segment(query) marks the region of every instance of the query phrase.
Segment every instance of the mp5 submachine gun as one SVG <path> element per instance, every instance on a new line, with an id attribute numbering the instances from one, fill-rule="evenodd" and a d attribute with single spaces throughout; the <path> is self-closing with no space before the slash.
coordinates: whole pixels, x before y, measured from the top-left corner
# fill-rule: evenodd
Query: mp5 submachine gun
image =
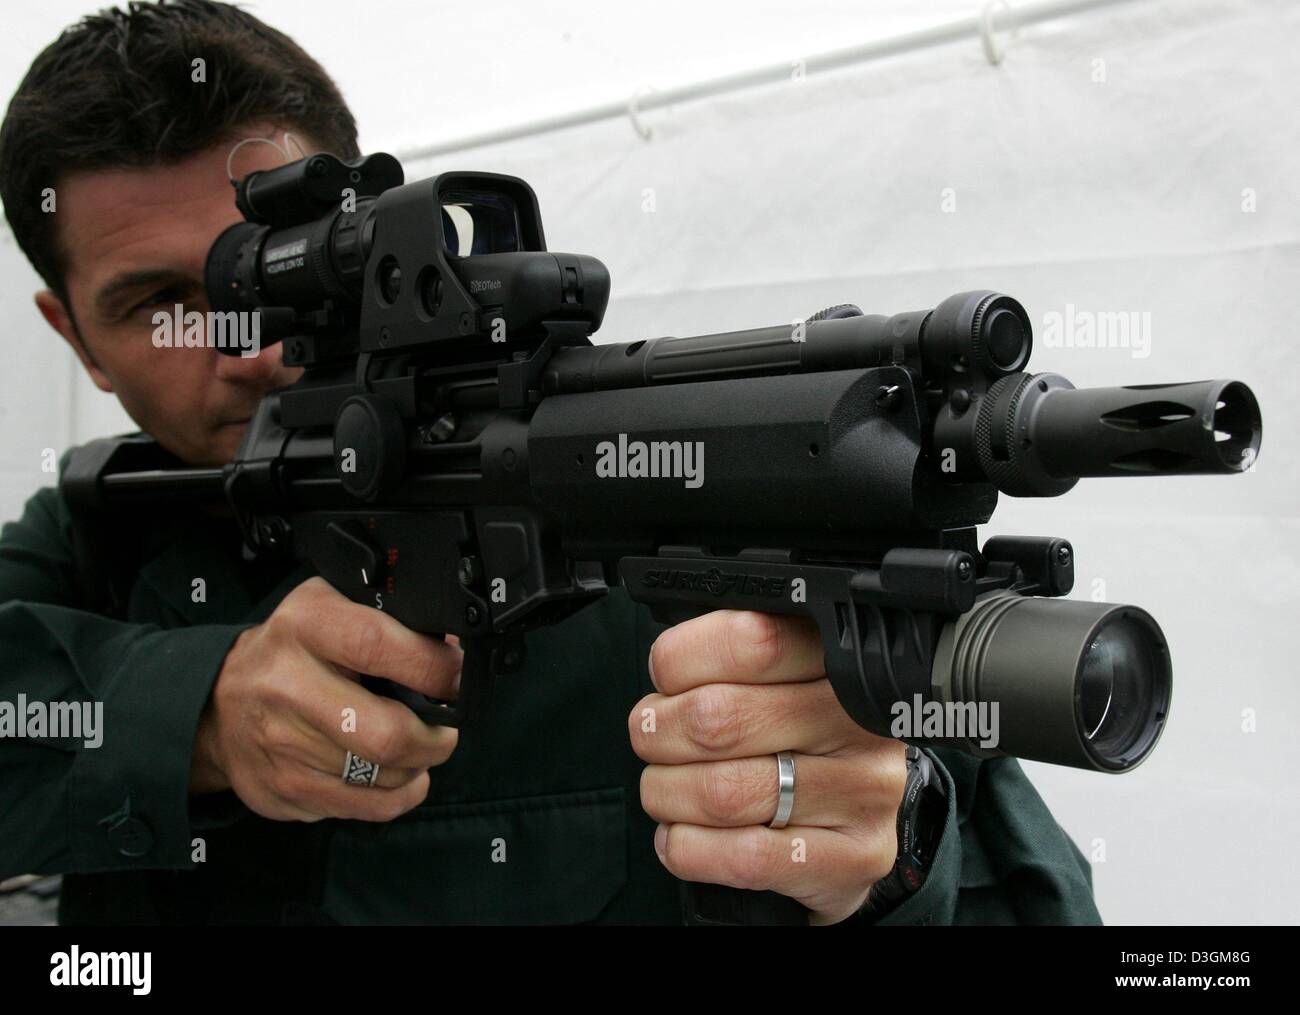
<path id="1" fill-rule="evenodd" d="M 728 333 L 592 345 L 609 297 L 610 274 L 595 257 L 547 251 L 536 197 L 521 178 L 455 171 L 405 185 L 399 162 L 381 153 L 348 162 L 322 153 L 239 181 L 236 200 L 246 220 L 225 230 L 211 248 L 205 278 L 213 313 L 259 313 L 263 341 L 283 341 L 284 362 L 306 368 L 301 380 L 264 398 L 233 461 L 222 469 L 187 469 L 141 438 L 92 442 L 64 473 L 64 493 L 75 507 L 101 509 L 169 496 L 225 494 L 252 552 L 296 554 L 352 600 L 381 608 L 418 632 L 457 635 L 465 652 L 460 701 L 434 702 L 391 684 L 385 689 L 433 722 L 465 726 L 485 719 L 494 680 L 524 664 L 526 630 L 560 620 L 619 585 L 666 623 L 723 607 L 810 616 L 821 629 L 827 676 L 847 713 L 866 730 L 889 737 L 893 703 L 998 704 L 1001 742 L 991 750 L 970 737 L 936 742 L 980 756 L 1000 754 L 1109 772 L 1128 771 L 1151 752 L 1168 716 L 1172 672 L 1167 644 L 1152 616 L 1136 606 L 1064 600 L 1073 583 L 1073 547 L 1061 537 L 996 537 L 978 546 L 975 527 L 989 519 L 998 496 L 1059 496 L 1083 477 L 1234 473 L 1250 467 L 1261 445 L 1260 407 L 1246 384 L 1225 380 L 1078 390 L 1056 373 L 1030 374 L 1031 321 L 1016 299 L 985 290 L 959 293 L 926 310 L 878 317 L 843 304 L 796 323 Z M 692 885 L 689 920 L 798 919 L 798 905 L 780 895 Z"/>

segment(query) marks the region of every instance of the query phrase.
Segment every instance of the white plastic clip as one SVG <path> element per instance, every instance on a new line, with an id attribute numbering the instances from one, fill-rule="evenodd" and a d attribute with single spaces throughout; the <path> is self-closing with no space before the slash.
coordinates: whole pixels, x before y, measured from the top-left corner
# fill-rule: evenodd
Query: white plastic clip
<path id="1" fill-rule="evenodd" d="M 644 86 L 637 89 L 627 101 L 627 111 L 629 119 L 636 133 L 644 140 L 650 140 L 653 134 L 653 129 L 644 123 L 641 117 L 640 102 L 643 97 L 656 91 L 652 86 Z"/>
<path id="2" fill-rule="evenodd" d="M 980 33 L 981 41 L 986 58 L 990 64 L 995 66 L 1001 63 L 1005 55 L 1005 49 L 999 49 L 994 37 L 993 14 L 999 8 L 1006 11 L 1010 11 L 1010 6 L 1007 0 L 987 0 L 980 11 Z"/>

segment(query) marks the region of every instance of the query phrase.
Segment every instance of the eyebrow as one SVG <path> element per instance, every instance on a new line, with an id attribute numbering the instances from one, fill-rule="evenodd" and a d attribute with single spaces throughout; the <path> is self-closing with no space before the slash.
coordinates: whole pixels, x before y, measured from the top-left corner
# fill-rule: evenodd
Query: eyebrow
<path id="1" fill-rule="evenodd" d="M 125 301 L 124 297 L 137 290 L 158 285 L 172 285 L 189 282 L 188 277 L 174 269 L 154 268 L 122 272 L 111 278 L 98 292 L 94 301 L 97 310 L 102 314 L 109 315 Z"/>

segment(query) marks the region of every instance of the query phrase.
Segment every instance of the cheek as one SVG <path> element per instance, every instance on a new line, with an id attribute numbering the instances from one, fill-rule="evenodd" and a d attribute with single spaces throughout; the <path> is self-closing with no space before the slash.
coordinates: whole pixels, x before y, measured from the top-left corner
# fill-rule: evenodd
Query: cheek
<path id="1" fill-rule="evenodd" d="M 126 409 L 142 427 L 153 432 L 160 429 L 188 437 L 204 431 L 211 425 L 206 417 L 209 389 L 213 382 L 213 372 L 210 360 L 216 351 L 207 349 L 154 348 L 149 333 L 121 335 L 98 358 L 113 383 L 114 390 Z"/>
<path id="2" fill-rule="evenodd" d="M 157 411 L 172 417 L 192 417 L 195 423 L 202 416 L 206 402 L 206 393 L 213 380 L 210 362 L 211 350 L 197 349 L 151 349 L 149 354 L 132 362 L 124 382 L 135 397 L 156 407 Z"/>

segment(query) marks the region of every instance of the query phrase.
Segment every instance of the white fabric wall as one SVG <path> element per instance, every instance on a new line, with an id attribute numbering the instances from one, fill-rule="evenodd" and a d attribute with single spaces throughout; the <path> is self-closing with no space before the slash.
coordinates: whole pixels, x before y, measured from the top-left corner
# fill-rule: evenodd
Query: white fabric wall
<path id="1" fill-rule="evenodd" d="M 698 333 L 786 322 L 838 301 L 885 313 L 928 306 L 961 289 L 998 288 L 1022 300 L 1038 327 L 1051 311 L 1150 312 L 1151 350 L 1038 348 L 1031 366 L 1063 373 L 1080 386 L 1233 376 L 1252 384 L 1263 406 L 1268 429 L 1257 471 L 1241 477 L 1084 482 L 1061 501 L 1004 501 L 986 532 L 1067 535 L 1078 551 L 1077 598 L 1104 582 L 1104 599 L 1140 603 L 1163 623 L 1177 670 L 1172 720 L 1161 746 L 1139 771 L 1117 778 L 1032 764 L 1025 767 L 1065 828 L 1092 860 L 1099 906 L 1107 922 L 1296 922 L 1300 879 L 1286 849 L 1300 825 L 1293 775 L 1300 700 L 1288 636 L 1298 613 L 1296 345 L 1300 148 L 1294 105 L 1299 89 L 1300 8 L 1280 1 L 1144 0 L 1021 30 L 1001 67 L 989 66 L 975 40 L 646 114 L 655 136 L 646 143 L 620 120 L 407 165 L 408 180 L 455 167 L 521 174 L 539 193 L 550 248 L 595 254 L 611 268 L 615 287 L 601 340 Z M 663 86 L 973 13 L 975 4 L 823 2 L 776 11 L 743 4 L 670 4 L 662 14 L 589 4 L 480 4 L 464 32 L 475 46 L 434 45 L 453 7 L 370 4 L 368 19 L 341 34 L 300 5 L 264 4 L 252 8 L 314 52 L 340 81 L 363 125 L 363 148 L 399 150 L 466 131 L 629 94 L 642 83 Z M 0 306 L 10 327 L 11 360 L 0 376 L 0 506 L 9 517 L 39 481 L 39 451 L 121 427 L 120 412 L 81 381 L 29 305 L 33 278 L 8 238 L 0 240 Z M 489 59 L 480 29 L 509 27 L 500 56 Z M 400 17 L 402 41 L 393 49 L 384 32 Z M 1254 709 L 1256 732 L 1242 732 L 1244 709 Z M 945 187 L 955 192 L 956 211 L 942 210 Z M 1245 189 L 1254 190 L 1256 211 L 1242 211 Z M 356 66 L 368 46 L 385 58 Z"/>

